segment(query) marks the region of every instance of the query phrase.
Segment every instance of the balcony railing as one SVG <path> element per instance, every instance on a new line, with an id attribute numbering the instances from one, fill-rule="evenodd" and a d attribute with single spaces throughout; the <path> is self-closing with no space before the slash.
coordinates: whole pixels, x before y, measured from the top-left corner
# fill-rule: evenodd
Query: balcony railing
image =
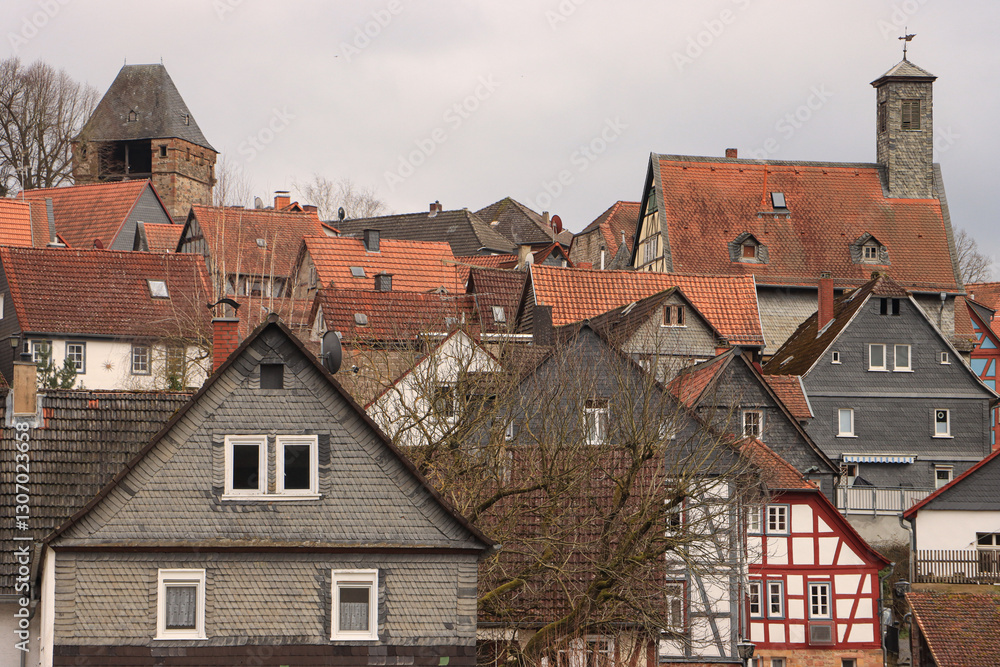
<path id="1" fill-rule="evenodd" d="M 840 511 L 847 515 L 855 514 L 877 516 L 897 515 L 934 492 L 935 488 L 915 488 L 860 486 L 847 487 L 839 486 L 837 490 L 837 506 Z"/>
<path id="2" fill-rule="evenodd" d="M 1000 550 L 917 550 L 914 571 L 914 583 L 979 584 L 1000 584 Z"/>

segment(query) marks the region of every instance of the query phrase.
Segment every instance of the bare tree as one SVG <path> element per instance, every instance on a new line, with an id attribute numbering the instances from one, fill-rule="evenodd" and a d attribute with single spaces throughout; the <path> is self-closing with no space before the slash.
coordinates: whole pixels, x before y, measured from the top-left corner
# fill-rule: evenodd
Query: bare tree
<path id="1" fill-rule="evenodd" d="M 957 228 L 955 236 L 955 244 L 958 257 L 959 271 L 963 284 L 989 282 L 993 276 L 993 258 L 980 252 L 977 241 L 963 228 Z"/>
<path id="2" fill-rule="evenodd" d="M 75 81 L 63 70 L 58 70 L 39 60 L 25 67 L 17 56 L 0 61 L 0 180 L 0 196 L 19 189 L 30 189 L 56 186 L 72 179 L 71 143 L 94 109 L 98 100 L 98 91 L 92 87 Z"/>
<path id="3" fill-rule="evenodd" d="M 216 167 L 216 184 L 213 189 L 213 206 L 250 206 L 253 193 L 253 182 L 243 163 L 234 162 L 223 154 Z"/>
<path id="4" fill-rule="evenodd" d="M 319 217 L 324 220 L 336 219 L 339 206 L 345 208 L 346 219 L 366 218 L 379 216 L 388 213 L 387 206 L 378 196 L 374 188 L 355 185 L 348 177 L 335 182 L 316 172 L 308 183 L 295 182 L 294 186 L 306 203 L 317 206 Z"/>

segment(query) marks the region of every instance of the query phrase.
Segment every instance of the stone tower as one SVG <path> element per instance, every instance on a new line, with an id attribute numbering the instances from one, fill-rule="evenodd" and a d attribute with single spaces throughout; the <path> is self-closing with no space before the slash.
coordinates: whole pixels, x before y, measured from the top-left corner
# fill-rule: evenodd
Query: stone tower
<path id="1" fill-rule="evenodd" d="M 936 76 L 904 59 L 872 83 L 877 92 L 877 161 L 884 169 L 890 198 L 933 198 L 933 108 L 932 89 Z"/>
<path id="2" fill-rule="evenodd" d="M 207 141 L 163 65 L 124 65 L 73 144 L 73 173 L 76 184 L 150 178 L 173 220 L 184 222 L 191 204 L 211 205 L 217 152 Z"/>

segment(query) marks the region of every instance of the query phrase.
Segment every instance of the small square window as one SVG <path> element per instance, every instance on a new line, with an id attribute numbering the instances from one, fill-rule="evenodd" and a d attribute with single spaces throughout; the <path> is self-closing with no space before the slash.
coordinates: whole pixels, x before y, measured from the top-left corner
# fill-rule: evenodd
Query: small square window
<path id="1" fill-rule="evenodd" d="M 70 361 L 74 364 L 77 374 L 85 374 L 86 370 L 86 342 L 66 342 L 66 359 Z"/>
<path id="2" fill-rule="evenodd" d="M 302 495 L 318 495 L 318 436 L 277 436 L 276 441 L 277 459 L 276 474 L 277 480 L 276 491 L 281 494 Z"/>
<path id="3" fill-rule="evenodd" d="M 831 363 L 834 364 L 841 364 L 841 356 L 839 351 L 833 351 L 832 354 L 831 359 Z"/>
<path id="4" fill-rule="evenodd" d="M 841 658 L 841 667 L 857 667 L 857 658 Z"/>
<path id="5" fill-rule="evenodd" d="M 783 585 L 782 581 L 769 580 L 767 583 L 767 606 L 769 618 L 784 618 L 784 606 Z"/>
<path id="6" fill-rule="evenodd" d="M 742 254 L 741 255 L 744 260 L 751 260 L 756 258 L 757 254 L 757 248 L 756 244 L 750 243 L 744 243 L 741 250 Z"/>
<path id="7" fill-rule="evenodd" d="M 267 493 L 267 436 L 225 436 L 225 485 L 224 494 L 234 496 L 259 495 Z"/>
<path id="8" fill-rule="evenodd" d="M 865 263 L 879 263 L 881 247 L 878 244 L 871 242 L 862 245 L 862 258 Z"/>
<path id="9" fill-rule="evenodd" d="M 131 371 L 133 375 L 151 375 L 150 356 L 150 347 L 142 345 L 133 345 L 131 357 Z"/>
<path id="10" fill-rule="evenodd" d="M 767 533 L 772 534 L 787 534 L 788 530 L 787 518 L 788 512 L 788 505 L 769 505 L 766 507 L 767 523 Z"/>
<path id="11" fill-rule="evenodd" d="M 911 371 L 910 357 L 911 347 L 910 345 L 894 345 L 894 371 L 901 372 Z"/>
<path id="12" fill-rule="evenodd" d="M 785 658 L 770 658 L 770 667 L 786 667 L 786 662 Z"/>
<path id="13" fill-rule="evenodd" d="M 744 437 L 760 438 L 762 434 L 763 410 L 745 410 L 742 412 L 743 430 Z"/>
<path id="14" fill-rule="evenodd" d="M 950 363 L 949 353 L 946 351 L 942 351 L 940 354 L 940 364 L 946 365 Z"/>
<path id="15" fill-rule="evenodd" d="M 492 306 L 492 311 L 494 322 L 498 323 L 502 323 L 506 322 L 505 311 L 504 306 L 497 306 Z"/>
<path id="16" fill-rule="evenodd" d="M 953 466 L 943 466 L 939 465 L 935 467 L 935 488 L 938 489 L 950 483 L 953 478 Z"/>
<path id="17" fill-rule="evenodd" d="M 274 363 L 262 363 L 260 366 L 260 389 L 283 389 L 284 364 Z"/>
<path id="18" fill-rule="evenodd" d="M 854 412 L 853 408 L 842 408 L 838 410 L 838 437 L 854 437 Z"/>
<path id="19" fill-rule="evenodd" d="M 169 298 L 169 294 L 166 282 L 162 280 L 147 280 L 148 285 L 151 298 Z"/>
<path id="20" fill-rule="evenodd" d="M 167 145 L 160 145 L 158 146 L 159 152 L 159 157 L 162 158 L 166 158 L 167 156 L 167 149 L 168 149 Z"/>
<path id="21" fill-rule="evenodd" d="M 809 618 L 814 618 L 827 619 L 831 618 L 830 583 L 811 583 L 808 585 L 809 593 Z"/>
<path id="22" fill-rule="evenodd" d="M 950 410 L 946 409 L 936 409 L 934 412 L 934 428 L 933 437 L 951 437 L 950 430 Z"/>
<path id="23" fill-rule="evenodd" d="M 46 357 L 50 357 L 52 349 L 52 341 L 40 340 L 32 340 L 30 343 L 32 362 L 37 364 Z"/>
<path id="24" fill-rule="evenodd" d="M 157 628 L 156 639 L 205 639 L 205 569 L 158 569 L 157 611 Z"/>
<path id="25" fill-rule="evenodd" d="M 886 344 L 869 344 L 869 371 L 883 371 L 887 370 L 886 363 Z"/>
<path id="26" fill-rule="evenodd" d="M 378 640 L 378 570 L 332 570 L 332 600 L 333 604 L 331 640 Z"/>

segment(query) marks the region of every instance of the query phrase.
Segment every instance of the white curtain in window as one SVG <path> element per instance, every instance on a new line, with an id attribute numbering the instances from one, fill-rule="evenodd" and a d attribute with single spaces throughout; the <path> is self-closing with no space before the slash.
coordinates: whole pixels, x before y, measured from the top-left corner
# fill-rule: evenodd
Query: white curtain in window
<path id="1" fill-rule="evenodd" d="M 196 624 L 197 586 L 168 586 L 166 590 L 166 629 L 194 628 Z"/>

